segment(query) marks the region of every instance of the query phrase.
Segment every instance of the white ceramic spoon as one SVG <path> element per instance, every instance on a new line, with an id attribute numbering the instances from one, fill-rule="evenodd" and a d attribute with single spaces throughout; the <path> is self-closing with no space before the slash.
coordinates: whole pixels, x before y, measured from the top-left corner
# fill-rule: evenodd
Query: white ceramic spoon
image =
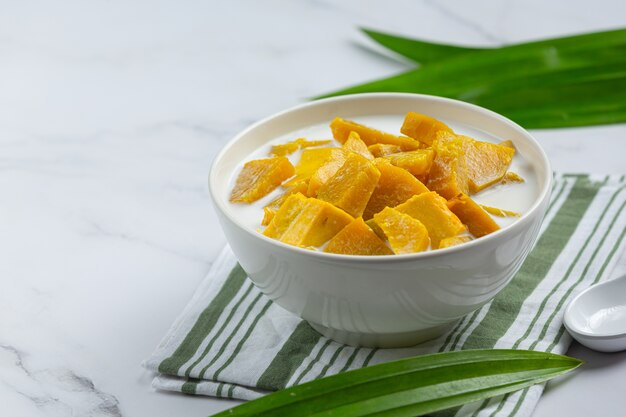
<path id="1" fill-rule="evenodd" d="M 626 350 L 626 275 L 613 280 L 594 285 L 581 293 L 572 300 L 565 311 L 564 320 L 565 326 L 571 335 L 582 344 L 594 350 L 605 352 L 611 352 Z"/>

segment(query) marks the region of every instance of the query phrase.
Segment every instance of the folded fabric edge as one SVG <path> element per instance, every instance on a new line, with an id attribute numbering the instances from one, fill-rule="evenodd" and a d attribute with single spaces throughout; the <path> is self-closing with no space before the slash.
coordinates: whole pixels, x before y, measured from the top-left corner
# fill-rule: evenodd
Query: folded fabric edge
<path id="1" fill-rule="evenodd" d="M 197 380 L 160 374 L 157 374 L 151 383 L 154 389 L 174 392 L 178 392 L 195 395 L 201 395 L 218 398 L 247 401 L 259 398 L 271 392 L 250 387 L 234 384 L 204 380 Z"/>

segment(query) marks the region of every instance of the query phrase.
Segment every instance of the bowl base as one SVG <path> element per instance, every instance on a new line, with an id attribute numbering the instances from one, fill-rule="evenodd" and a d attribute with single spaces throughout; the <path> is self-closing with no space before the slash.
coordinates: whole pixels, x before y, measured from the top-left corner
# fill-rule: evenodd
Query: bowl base
<path id="1" fill-rule="evenodd" d="M 379 334 L 355 332 L 340 330 L 309 322 L 312 328 L 322 335 L 339 343 L 354 346 L 384 348 L 397 348 L 413 346 L 418 344 L 435 338 L 450 330 L 457 321 L 442 325 L 420 330 L 409 332 Z"/>

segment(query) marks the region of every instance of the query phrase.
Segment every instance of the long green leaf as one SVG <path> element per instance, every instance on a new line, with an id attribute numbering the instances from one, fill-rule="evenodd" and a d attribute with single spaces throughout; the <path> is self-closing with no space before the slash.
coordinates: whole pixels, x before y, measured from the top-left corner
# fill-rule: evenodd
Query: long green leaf
<path id="1" fill-rule="evenodd" d="M 399 54 L 415 62 L 423 64 L 447 59 L 453 56 L 480 51 L 493 50 L 506 51 L 510 49 L 525 50 L 523 49 L 532 50 L 549 46 L 558 48 L 573 43 L 585 42 L 588 38 L 595 39 L 598 35 L 603 36 L 603 33 L 610 33 L 614 31 L 581 34 L 557 38 L 544 39 L 536 41 L 520 43 L 496 48 L 486 48 L 464 47 L 455 45 L 432 42 L 382 32 L 366 28 L 360 28 L 360 30 L 373 40 L 386 48 Z"/>
<path id="2" fill-rule="evenodd" d="M 215 415 L 220 417 L 269 416 L 317 417 L 328 416 L 356 417 L 373 415 L 394 416 L 398 417 L 421 415 L 521 389 L 545 381 L 574 369 L 581 364 L 580 360 L 554 354 L 519 350 L 469 350 L 420 356 L 381 364 L 320 379 L 280 391 Z"/>
<path id="3" fill-rule="evenodd" d="M 385 47 L 418 63 L 422 64 L 426 64 L 449 58 L 456 55 L 484 50 L 486 48 L 473 48 L 411 39 L 385 33 L 365 28 L 361 28 L 362 32 L 372 39 Z"/>
<path id="4" fill-rule="evenodd" d="M 623 107 L 626 91 L 626 80 L 623 73 L 626 68 L 626 30 L 616 30 L 556 40 L 552 43 L 545 41 L 535 43 L 533 48 L 528 44 L 464 54 L 395 76 L 339 91 L 326 96 L 368 92 L 410 92 L 436 95 L 459 99 L 481 105 L 508 116 L 527 128 L 546 127 L 561 127 L 626 122 L 626 112 Z M 538 117 L 537 112 L 540 108 L 543 112 Z"/>
<path id="5" fill-rule="evenodd" d="M 611 63 L 626 63 L 626 29 L 588 35 L 567 43 L 561 42 L 557 45 L 543 45 L 533 49 L 525 45 L 520 45 L 508 48 L 496 49 L 461 55 L 395 76 L 349 88 L 322 96 L 323 97 L 345 94 L 379 91 L 433 92 L 445 89 L 450 92 L 459 92 L 478 83 L 483 83 L 519 79 L 527 76 L 562 71 L 567 69 L 594 66 Z"/>

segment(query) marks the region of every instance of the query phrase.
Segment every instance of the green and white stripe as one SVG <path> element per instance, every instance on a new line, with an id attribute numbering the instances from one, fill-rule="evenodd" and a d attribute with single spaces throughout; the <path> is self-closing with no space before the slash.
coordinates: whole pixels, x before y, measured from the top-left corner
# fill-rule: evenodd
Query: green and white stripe
<path id="1" fill-rule="evenodd" d="M 584 175 L 556 175 L 552 197 L 537 243 L 513 280 L 492 302 L 464 318 L 447 334 L 413 348 L 397 349 L 375 349 L 344 346 L 323 338 L 307 324 L 266 299 L 248 280 L 228 247 L 220 256 L 193 298 L 154 353 L 144 364 L 147 368 L 159 372 L 152 385 L 159 389 L 228 398 L 253 399 L 273 390 L 372 364 L 425 353 L 478 348 L 518 348 L 564 353 L 572 340 L 562 326 L 562 313 L 567 302 L 580 291 L 596 282 L 607 279 L 626 245 L 626 183 L 623 177 L 592 177 Z M 543 386 L 536 386 L 523 391 L 440 413 L 445 416 L 529 416 L 542 392 Z"/>

